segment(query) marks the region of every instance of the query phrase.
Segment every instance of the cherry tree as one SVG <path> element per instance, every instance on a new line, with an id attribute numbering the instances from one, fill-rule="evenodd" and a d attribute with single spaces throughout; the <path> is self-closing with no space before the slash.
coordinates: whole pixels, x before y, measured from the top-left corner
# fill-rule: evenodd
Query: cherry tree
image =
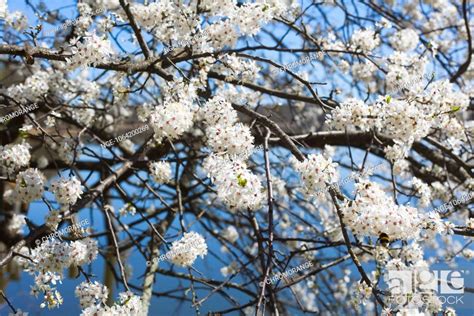
<path id="1" fill-rule="evenodd" d="M 166 301 L 173 301 L 180 314 L 237 315 L 341 314 L 358 315 L 456 315 L 457 307 L 444 303 L 437 290 L 403 292 L 393 286 L 393 274 L 432 273 L 440 263 L 454 271 L 474 258 L 473 155 L 474 122 L 472 112 L 474 70 L 472 40 L 474 5 L 467 1 L 429 0 L 379 1 L 211 0 L 107 1 L 78 0 L 58 7 L 43 1 L 25 1 L 21 11 L 10 8 L 2 22 L 0 53 L 2 65 L 0 97 L 0 196 L 1 200 L 0 265 L 4 271 L 21 270 L 21 277 L 32 276 L 31 298 L 47 311 L 62 308 L 65 300 L 81 307 L 81 315 L 155 315 Z M 14 299 L 15 294 L 4 288 L 1 292 L 11 315 L 28 315 L 28 310 Z M 75 293 L 63 289 L 66 278 L 76 282 Z M 461 285 L 466 297 L 474 288 Z M 448 285 L 459 290 L 459 284 L 448 281 Z"/>

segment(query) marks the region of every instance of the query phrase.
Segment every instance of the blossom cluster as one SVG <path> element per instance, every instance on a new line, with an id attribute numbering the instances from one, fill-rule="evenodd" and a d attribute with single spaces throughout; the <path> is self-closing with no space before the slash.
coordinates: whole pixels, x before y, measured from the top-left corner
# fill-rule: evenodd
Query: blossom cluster
<path id="1" fill-rule="evenodd" d="M 332 158 L 327 158 L 319 154 L 310 154 L 305 160 L 301 162 L 292 157 L 292 161 L 291 161 L 294 167 L 299 173 L 304 184 L 305 193 L 309 195 L 314 195 L 323 190 L 327 187 L 327 183 L 331 183 L 337 181 L 338 175 L 336 168 L 339 164 L 332 162 Z"/>
<path id="2" fill-rule="evenodd" d="M 22 108 L 26 110 L 26 108 L 30 109 L 34 106 L 35 102 L 41 101 L 43 97 L 47 94 L 50 89 L 50 83 L 51 73 L 47 71 L 39 70 L 35 69 L 33 74 L 25 79 L 23 83 L 12 85 L 7 88 L 7 94 L 13 99 L 25 106 L 28 104 L 33 103 L 33 105 Z"/>
<path id="3" fill-rule="evenodd" d="M 9 176 L 21 168 L 29 165 L 31 157 L 30 151 L 28 150 L 32 147 L 28 143 L 24 142 L 20 144 L 9 144 L 4 146 L 0 146 L 0 166 L 3 172 L 7 172 Z"/>
<path id="4" fill-rule="evenodd" d="M 161 142 L 166 137 L 172 140 L 176 139 L 179 137 L 191 128 L 193 124 L 193 118 L 194 114 L 192 109 L 188 105 L 181 102 L 166 102 L 160 107 L 155 109 L 150 116 L 152 128 L 154 129 L 156 142 Z"/>
<path id="5" fill-rule="evenodd" d="M 153 263 L 158 263 L 165 260 L 169 260 L 173 263 L 180 266 L 185 267 L 193 266 L 192 265 L 199 255 L 202 259 L 207 253 L 207 245 L 203 237 L 199 233 L 193 232 L 188 233 L 184 233 L 183 238 L 177 241 L 173 242 L 170 251 L 155 258 L 151 261 L 147 261 L 145 265 L 149 266 Z"/>
<path id="6" fill-rule="evenodd" d="M 385 148 L 386 157 L 394 163 L 396 167 L 408 154 L 413 142 L 420 140 L 435 129 L 442 130 L 446 137 L 446 146 L 458 148 L 461 141 L 466 139 L 465 130 L 454 114 L 469 107 L 469 99 L 468 95 L 455 90 L 452 84 L 446 80 L 433 82 L 423 94 L 416 94 L 414 98 L 406 99 L 402 98 L 396 99 L 389 96 L 382 98 L 381 96 L 374 104 L 368 105 L 359 99 L 349 99 L 344 102 L 327 116 L 327 124 L 339 130 L 357 130 L 368 131 L 373 129 L 394 139 L 394 144 Z"/>
<path id="7" fill-rule="evenodd" d="M 77 37 L 71 41 L 72 49 L 71 47 L 72 55 L 66 59 L 67 62 L 70 68 L 84 67 L 97 65 L 106 61 L 109 62 L 114 59 L 114 51 L 109 40 L 105 37 L 101 37 L 94 33 L 86 33 L 82 42 Z"/>
<path id="8" fill-rule="evenodd" d="M 153 162 L 149 164 L 149 170 L 152 177 L 155 182 L 158 183 L 162 184 L 167 183 L 171 180 L 171 167 L 169 163 L 168 162 L 160 161 L 156 161 L 158 162 Z"/>
<path id="9" fill-rule="evenodd" d="M 383 233 L 387 234 L 390 238 L 403 240 L 417 238 L 420 232 L 421 219 L 416 208 L 395 204 L 386 194 L 378 184 L 366 179 L 362 179 L 356 185 L 357 195 L 355 200 L 347 201 L 343 207 L 344 223 L 351 229 L 355 235 L 364 236 L 372 236 L 377 237 Z"/>
<path id="10" fill-rule="evenodd" d="M 250 130 L 247 126 L 241 123 L 237 123 L 233 125 L 217 125 L 208 127 L 207 132 L 209 146 L 213 149 L 214 152 L 224 152 L 232 156 L 242 156 L 247 153 L 246 159 L 249 153 L 254 152 L 253 139 Z"/>
<path id="11" fill-rule="evenodd" d="M 380 35 L 376 34 L 374 30 L 370 29 L 358 29 L 352 34 L 351 41 L 351 47 L 355 50 L 360 50 L 364 52 L 370 52 L 376 48 L 380 43 Z"/>
<path id="12" fill-rule="evenodd" d="M 238 56 L 234 53 L 229 54 L 225 54 L 221 59 L 222 65 L 215 67 L 225 75 L 227 80 L 247 81 L 251 82 L 257 79 L 260 75 L 260 71 L 261 67 L 256 63 L 256 61 Z"/>
<path id="13" fill-rule="evenodd" d="M 237 112 L 233 109 L 231 104 L 222 96 L 218 95 L 213 97 L 209 99 L 206 103 L 200 110 L 200 112 L 204 121 L 211 126 L 219 125 L 226 126 L 233 125 L 238 120 L 237 116 Z"/>
<path id="14" fill-rule="evenodd" d="M 434 238 L 436 235 L 440 234 L 445 235 L 449 235 L 453 233 L 453 229 L 455 225 L 447 220 L 441 219 L 440 213 L 435 211 L 431 211 L 421 216 L 420 228 L 424 228 L 423 229 L 421 237 L 427 240 Z"/>
<path id="15" fill-rule="evenodd" d="M 200 52 L 210 52 L 221 49 L 226 46 L 233 46 L 240 35 L 255 35 L 260 29 L 262 25 L 268 23 L 273 17 L 284 13 L 287 6 L 283 1 L 258 1 L 254 3 L 244 3 L 238 6 L 235 1 L 219 3 L 207 1 L 200 1 L 198 5 L 178 5 L 170 1 L 155 2 L 145 5 L 134 3 L 131 9 L 139 24 L 154 35 L 160 42 L 169 42 L 173 41 L 185 43 L 193 42 L 193 50 Z M 187 20 L 186 16 L 194 16 L 197 9 L 212 22 L 206 28 L 201 30 L 201 26 L 198 19 Z M 195 37 L 196 30 L 200 30 L 204 36 Z"/>
<path id="16" fill-rule="evenodd" d="M 26 203 L 30 203 L 30 202 L 41 198 L 44 192 L 45 177 L 41 172 L 36 169 L 30 168 L 17 174 L 15 190 L 16 194 L 20 200 Z"/>
<path id="17" fill-rule="evenodd" d="M 222 237 L 228 240 L 232 243 L 236 242 L 239 238 L 239 234 L 237 230 L 234 226 L 230 225 L 223 230 L 221 231 Z"/>
<path id="18" fill-rule="evenodd" d="M 70 178 L 61 177 L 55 181 L 51 185 L 51 190 L 54 194 L 58 202 L 63 206 L 67 206 L 75 204 L 81 196 L 83 192 L 81 182 L 74 176 Z"/>
<path id="19" fill-rule="evenodd" d="M 391 38 L 391 44 L 393 48 L 399 51 L 404 52 L 414 50 L 417 46 L 419 42 L 419 37 L 416 31 L 412 29 L 408 28 L 407 28 L 397 31 Z"/>
<path id="20" fill-rule="evenodd" d="M 258 177 L 249 170 L 244 162 L 255 149 L 253 142 L 254 139 L 248 126 L 237 122 L 237 113 L 223 95 L 216 95 L 207 102 L 200 110 L 200 114 L 207 125 L 207 133 L 208 143 L 214 153 L 207 157 L 204 162 L 203 167 L 208 173 L 217 187 L 217 195 L 231 210 L 242 209 L 256 210 L 260 207 L 264 197 L 263 193 L 263 188 Z"/>
<path id="21" fill-rule="evenodd" d="M 42 292 L 44 296 L 44 301 L 41 305 L 42 307 L 55 308 L 62 304 L 63 301 L 60 293 L 56 290 L 55 285 L 63 279 L 63 270 L 73 266 L 80 266 L 91 263 L 97 257 L 98 251 L 97 241 L 89 238 L 80 240 L 71 242 L 72 243 L 64 242 L 54 239 L 48 239 L 37 247 L 33 249 L 22 248 L 21 251 L 25 258 L 19 256 L 18 261 L 28 273 L 35 277 L 35 284 L 32 288 L 32 295 L 38 296 Z M 31 260 L 25 259 L 30 258 Z"/>
<path id="22" fill-rule="evenodd" d="M 208 101 L 201 110 L 204 119 L 208 126 L 207 131 L 208 143 L 212 150 L 217 153 L 225 153 L 229 155 L 241 155 L 244 153 L 250 154 L 254 149 L 253 140 L 254 140 L 249 127 L 241 123 L 237 123 L 237 114 L 230 103 L 222 95 L 217 95 Z"/>
<path id="23" fill-rule="evenodd" d="M 264 200 L 263 187 L 258 176 L 254 174 L 249 170 L 244 162 L 240 161 L 230 161 L 223 157 L 214 155 L 210 155 L 205 161 L 203 166 L 213 181 L 217 188 L 217 197 L 228 206 L 231 211 L 235 211 L 241 209 L 257 210 L 261 207 Z"/>
<path id="24" fill-rule="evenodd" d="M 94 282 L 83 282 L 76 287 L 75 291 L 76 297 L 79 297 L 79 302 L 82 308 L 85 309 L 93 305 L 100 305 L 105 303 L 107 299 L 109 293 L 108 288 L 104 285 L 100 284 L 100 283 L 96 281 Z"/>
<path id="25" fill-rule="evenodd" d="M 428 185 L 421 180 L 415 177 L 414 177 L 412 181 L 413 183 L 413 187 L 416 192 L 420 197 L 419 204 L 422 208 L 428 206 L 433 197 L 432 195 L 432 191 L 429 185 Z"/>
<path id="26" fill-rule="evenodd" d="M 12 193 L 12 197 L 18 198 L 21 202 L 29 203 L 36 200 L 41 199 L 46 187 L 46 179 L 42 172 L 35 168 L 29 168 L 25 170 L 17 173 L 15 185 L 15 189 Z M 30 145 L 27 143 L 21 143 L 23 144 L 0 146 L 0 166 L 7 171 L 10 176 L 20 169 L 29 165 L 31 156 L 29 151 Z M 48 190 L 54 194 L 57 202 L 64 208 L 76 203 L 83 193 L 81 182 L 74 176 L 69 178 L 61 177 L 56 180 L 52 181 L 51 186 Z"/>
<path id="27" fill-rule="evenodd" d="M 14 29 L 18 31 L 22 31 L 26 29 L 28 26 L 28 21 L 26 16 L 23 12 L 19 11 L 15 11 L 13 12 L 8 12 L 5 19 L 6 24 Z"/>
<path id="28" fill-rule="evenodd" d="M 94 283 L 95 284 L 84 285 L 76 288 L 76 296 L 80 298 L 86 307 L 79 316 L 113 315 L 146 316 L 143 305 L 142 299 L 138 296 L 131 292 L 125 292 L 119 293 L 119 298 L 112 307 L 104 304 L 106 298 L 109 290 L 102 284 Z M 94 290 L 98 290 L 100 292 L 95 292 Z"/>

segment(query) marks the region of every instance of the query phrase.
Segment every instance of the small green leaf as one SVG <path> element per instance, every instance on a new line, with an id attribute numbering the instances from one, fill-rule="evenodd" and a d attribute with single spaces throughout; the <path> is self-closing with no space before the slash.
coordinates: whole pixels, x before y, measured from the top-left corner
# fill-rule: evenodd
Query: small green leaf
<path id="1" fill-rule="evenodd" d="M 19 137 L 25 139 L 29 137 L 29 136 L 28 132 L 20 130 L 19 133 Z"/>
<path id="2" fill-rule="evenodd" d="M 130 300 L 131 300 L 131 296 L 130 296 L 120 305 L 124 306 L 127 305 Z"/>
<path id="3" fill-rule="evenodd" d="M 390 95 L 387 95 L 385 98 L 386 103 L 389 104 L 391 102 L 392 98 Z"/>
<path id="4" fill-rule="evenodd" d="M 23 188 L 27 187 L 27 184 L 25 180 L 23 179 L 25 178 L 21 178 L 20 187 L 24 187 Z"/>
<path id="5" fill-rule="evenodd" d="M 246 186 L 247 182 L 247 180 L 245 178 L 244 179 L 240 173 L 237 177 L 238 183 L 239 186 L 244 187 Z"/>
<path id="6" fill-rule="evenodd" d="M 452 105 L 451 110 L 450 112 L 454 113 L 460 110 L 461 107 L 459 106 L 453 106 Z"/>

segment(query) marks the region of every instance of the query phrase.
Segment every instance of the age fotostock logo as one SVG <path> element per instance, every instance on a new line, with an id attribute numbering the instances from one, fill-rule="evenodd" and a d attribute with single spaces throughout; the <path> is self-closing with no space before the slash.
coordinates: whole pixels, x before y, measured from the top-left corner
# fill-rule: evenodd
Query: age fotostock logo
<path id="1" fill-rule="evenodd" d="M 391 294 L 397 297 L 397 304 L 405 303 L 409 303 L 410 299 L 417 296 L 423 298 L 427 296 L 437 295 L 442 303 L 454 304 L 463 303 L 464 283 L 463 271 L 457 270 L 406 270 L 389 270 L 387 284 Z M 408 299 L 404 301 L 398 299 L 404 297 Z"/>

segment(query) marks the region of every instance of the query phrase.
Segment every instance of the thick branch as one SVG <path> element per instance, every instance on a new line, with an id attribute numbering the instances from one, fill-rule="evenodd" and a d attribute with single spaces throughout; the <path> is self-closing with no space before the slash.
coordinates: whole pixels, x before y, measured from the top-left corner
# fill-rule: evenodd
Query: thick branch
<path id="1" fill-rule="evenodd" d="M 173 76 L 167 73 L 162 69 L 156 65 L 161 59 L 159 58 L 154 58 L 140 63 L 126 62 L 122 62 L 100 63 L 92 67 L 95 68 L 130 73 L 143 72 L 154 73 L 168 81 L 173 80 Z M 66 58 L 71 57 L 71 55 L 56 51 L 39 47 L 27 48 L 15 45 L 0 45 L 0 54 L 15 55 L 26 57 L 28 56 L 42 58 L 49 60 L 62 61 L 66 62 Z"/>

